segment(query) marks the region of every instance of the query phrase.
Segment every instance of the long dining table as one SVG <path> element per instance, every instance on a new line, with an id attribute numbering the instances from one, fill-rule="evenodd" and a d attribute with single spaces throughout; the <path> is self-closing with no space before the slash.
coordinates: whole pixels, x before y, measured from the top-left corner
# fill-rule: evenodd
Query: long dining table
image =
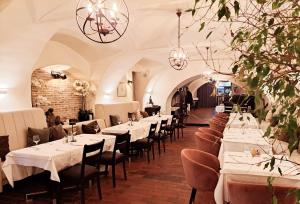
<path id="1" fill-rule="evenodd" d="M 294 161 L 294 158 L 299 157 L 299 154 L 293 152 L 291 159 L 289 155 L 273 155 L 272 148 L 272 142 L 263 137 L 264 131 L 260 128 L 259 124 L 251 114 L 247 113 L 242 114 L 236 113 L 232 113 L 229 118 L 229 120 L 223 133 L 222 142 L 218 158 L 220 162 L 221 169 L 218 183 L 214 193 L 216 202 L 218 204 L 223 204 L 224 202 L 230 202 L 230 199 L 228 189 L 228 182 L 233 181 L 243 182 L 257 184 L 267 185 L 267 181 L 268 177 L 275 177 L 274 185 L 281 186 L 287 186 L 296 188 L 300 188 L 299 164 L 288 161 L 282 161 L 285 160 L 290 160 Z M 270 171 L 270 168 L 264 168 L 265 164 L 270 161 L 273 156 L 275 157 L 274 170 Z M 257 155 L 251 155 L 251 149 L 259 150 Z M 279 173 L 278 168 L 282 170 L 282 175 Z"/>
<path id="2" fill-rule="evenodd" d="M 152 116 L 145 118 L 143 118 L 138 121 L 128 122 L 121 124 L 102 129 L 101 132 L 104 134 L 121 134 L 125 133 L 129 131 L 129 132 L 131 136 L 131 142 L 133 142 L 139 139 L 142 139 L 147 137 L 149 132 L 150 126 L 151 124 L 156 123 L 158 124 L 157 131 L 159 131 L 159 127 L 162 120 L 168 120 L 168 123 L 171 123 L 172 117 L 174 116 L 170 115 L 160 115 L 162 116 L 154 115 L 156 116 Z"/>
<path id="3" fill-rule="evenodd" d="M 6 160 L 3 164 L 2 169 L 9 183 L 13 188 L 14 182 L 25 178 L 45 170 L 50 172 L 50 179 L 57 182 L 60 182 L 60 180 L 58 172 L 66 168 L 74 165 L 82 161 L 83 147 L 87 144 L 92 144 L 105 140 L 104 145 L 103 151 L 110 150 L 114 149 L 115 136 L 111 135 L 93 134 L 83 134 L 75 136 L 76 142 L 69 142 L 67 143 L 65 138 L 62 139 L 25 148 L 11 151 L 6 156 Z"/>

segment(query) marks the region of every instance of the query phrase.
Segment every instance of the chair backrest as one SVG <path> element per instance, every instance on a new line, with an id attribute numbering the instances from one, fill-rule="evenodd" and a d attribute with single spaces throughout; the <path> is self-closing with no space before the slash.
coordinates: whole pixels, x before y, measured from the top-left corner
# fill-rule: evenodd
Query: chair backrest
<path id="1" fill-rule="evenodd" d="M 115 159 L 116 153 L 117 149 L 118 150 L 125 155 L 129 156 L 130 140 L 131 136 L 128 131 L 127 133 L 116 135 L 116 137 L 113 153 L 113 159 Z"/>
<path id="2" fill-rule="evenodd" d="M 223 138 L 223 133 L 220 132 L 216 130 L 206 127 L 205 127 L 198 128 L 199 131 L 205 133 L 211 134 L 217 137 L 222 138 Z"/>
<path id="3" fill-rule="evenodd" d="M 210 124 L 210 128 L 216 130 L 220 132 L 223 132 L 225 128 L 225 125 L 221 124 L 220 124 L 217 122 L 213 120 L 211 122 L 210 120 L 209 126 Z"/>
<path id="4" fill-rule="evenodd" d="M 218 180 L 218 172 L 220 168 L 219 162 L 217 158 L 210 154 L 206 153 L 205 152 L 193 149 L 183 149 L 181 152 L 181 158 L 186 179 L 188 184 L 194 188 L 204 191 L 213 191 L 215 188 L 217 184 Z"/>
<path id="5" fill-rule="evenodd" d="M 230 204 L 251 204 L 255 203 L 264 204 L 268 204 L 272 203 L 272 190 L 266 185 L 262 185 L 244 182 L 228 181 L 228 185 Z M 285 187 L 273 186 L 273 192 L 277 199 L 279 204 L 296 204 L 296 198 L 295 194 L 289 194 L 289 191 L 294 189 L 291 187 Z"/>
<path id="6" fill-rule="evenodd" d="M 84 177 L 86 161 L 88 156 L 86 155 L 91 154 L 92 154 L 93 158 L 97 159 L 96 160 L 96 168 L 99 169 L 100 164 L 100 160 L 101 158 L 104 145 L 105 140 L 103 139 L 102 141 L 94 144 L 88 145 L 84 145 L 82 161 L 81 168 L 81 179 L 85 178 Z"/>
<path id="7" fill-rule="evenodd" d="M 153 136 L 154 136 L 155 133 L 157 128 L 157 123 L 153 123 L 155 124 L 151 124 L 150 127 L 148 135 L 148 139 L 149 139 Z"/>
<path id="8" fill-rule="evenodd" d="M 216 156 L 218 156 L 220 148 L 220 144 L 216 142 L 213 142 L 209 140 L 200 132 L 196 132 L 195 134 L 195 138 L 198 149 L 205 152 L 212 154 Z"/>
<path id="9" fill-rule="evenodd" d="M 159 131 L 160 133 L 163 132 L 164 134 L 167 126 L 168 120 L 167 119 L 165 120 L 161 120 L 161 122 Z"/>
<path id="10" fill-rule="evenodd" d="M 221 143 L 220 138 L 206 132 L 201 132 L 202 131 L 198 132 L 195 132 L 196 135 L 196 133 L 202 136 L 199 137 L 203 137 L 201 138 L 206 139 L 218 144 L 221 145 Z"/>
<path id="11" fill-rule="evenodd" d="M 176 125 L 177 119 L 174 115 L 172 118 L 171 125 L 173 127 L 177 126 Z"/>

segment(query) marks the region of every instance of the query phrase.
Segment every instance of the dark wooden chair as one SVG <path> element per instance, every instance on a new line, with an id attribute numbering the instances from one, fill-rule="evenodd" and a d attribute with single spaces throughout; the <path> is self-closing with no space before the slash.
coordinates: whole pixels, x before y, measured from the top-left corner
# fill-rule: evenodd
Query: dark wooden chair
<path id="1" fill-rule="evenodd" d="M 153 137 L 155 134 L 157 126 L 157 123 L 153 124 L 151 124 L 150 127 L 149 132 L 147 137 L 142 139 L 136 140 L 134 143 L 134 149 L 138 151 L 142 151 L 145 150 L 147 151 L 147 155 L 148 163 L 150 162 L 150 156 L 149 152 L 150 152 L 152 148 L 153 161 L 155 159 L 154 150 L 154 142 Z"/>
<path id="2" fill-rule="evenodd" d="M 180 132 L 181 130 L 181 135 L 183 139 L 183 128 L 185 128 L 184 123 L 184 115 L 180 115 L 179 117 L 178 115 L 176 126 L 177 132 L 177 136 L 179 140 Z"/>
<path id="3" fill-rule="evenodd" d="M 113 151 L 107 151 L 103 152 L 100 162 L 100 164 L 106 165 L 105 166 L 105 171 L 107 176 L 108 170 L 108 166 L 112 166 L 112 175 L 113 187 L 117 186 L 116 185 L 115 176 L 115 166 L 120 163 L 123 163 L 123 167 L 124 179 L 127 180 L 126 169 L 126 162 L 129 158 L 130 140 L 130 135 L 128 131 L 127 133 L 118 135 L 116 137 L 115 143 Z M 116 151 L 119 150 L 119 152 Z"/>
<path id="4" fill-rule="evenodd" d="M 163 144 L 163 148 L 165 153 L 165 141 L 167 137 L 166 130 L 168 120 L 162 120 L 160 126 L 159 132 L 154 134 L 152 137 L 152 139 L 158 143 L 158 146 L 159 156 L 161 152 L 160 145 L 161 141 Z"/>
<path id="5" fill-rule="evenodd" d="M 85 202 L 85 185 L 87 181 L 92 180 L 96 178 L 97 187 L 98 191 L 99 199 L 102 199 L 102 196 L 100 182 L 100 172 L 99 168 L 104 144 L 104 140 L 101 140 L 103 141 L 94 144 L 88 145 L 84 145 L 83 155 L 81 164 L 77 164 L 64 170 L 59 173 L 61 182 L 60 185 L 60 192 L 59 192 L 61 195 L 62 188 L 65 187 L 70 187 L 74 186 L 81 190 L 81 203 L 84 204 Z M 87 154 L 92 154 L 92 156 L 95 160 L 96 162 L 96 166 L 92 166 L 87 164 L 86 162 L 88 157 Z"/>
<path id="6" fill-rule="evenodd" d="M 171 124 L 166 126 L 166 131 L 168 136 L 169 134 L 170 138 L 171 143 L 172 141 L 174 136 L 174 142 L 176 139 L 176 132 L 175 134 L 176 124 L 177 120 L 175 116 L 173 116 L 172 119 Z"/>

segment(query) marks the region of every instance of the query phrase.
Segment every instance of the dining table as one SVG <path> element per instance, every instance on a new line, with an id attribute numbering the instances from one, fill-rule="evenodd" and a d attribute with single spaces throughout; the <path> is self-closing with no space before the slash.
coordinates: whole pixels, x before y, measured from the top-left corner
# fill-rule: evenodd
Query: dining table
<path id="1" fill-rule="evenodd" d="M 142 139 L 147 137 L 149 132 L 150 126 L 151 123 L 138 122 L 134 121 L 128 121 L 128 122 L 113 126 L 105 128 L 101 130 L 101 133 L 106 134 L 123 134 L 129 131 L 129 133 L 131 136 L 131 141 L 129 142 L 133 142 L 139 139 Z"/>
<path id="2" fill-rule="evenodd" d="M 223 201 L 230 202 L 229 192 L 228 191 L 228 182 L 233 181 L 243 182 L 255 184 L 267 185 L 269 176 L 275 178 L 273 185 L 279 186 L 290 187 L 300 189 L 300 184 L 299 165 L 292 162 L 286 160 L 288 156 L 279 155 L 261 154 L 254 156 L 248 150 L 243 152 L 225 152 L 223 160 L 218 183 L 214 193 L 215 199 L 217 204 L 223 204 Z M 272 156 L 276 157 L 275 158 L 274 170 L 270 171 L 270 168 L 264 168 L 265 164 L 271 160 Z M 282 176 L 277 169 L 280 168 L 282 172 Z"/>
<path id="3" fill-rule="evenodd" d="M 114 147 L 116 137 L 112 135 L 92 134 L 81 134 L 74 137 L 76 141 L 74 142 L 67 142 L 66 138 L 33 146 L 11 151 L 6 155 L 6 159 L 2 166 L 2 169 L 10 185 L 14 188 L 14 181 L 17 181 L 41 172 L 45 170 L 50 172 L 50 180 L 60 182 L 59 174 L 58 172 L 64 169 L 72 166 L 81 162 L 82 161 L 83 151 L 84 145 L 92 144 L 105 140 L 104 144 L 103 151 L 112 151 Z"/>
<path id="4" fill-rule="evenodd" d="M 159 114 L 152 116 L 140 119 L 140 122 L 144 123 L 148 123 L 152 124 L 157 123 L 157 127 L 156 132 L 158 132 L 160 128 L 161 121 L 163 120 L 167 120 L 167 124 L 170 125 L 172 121 L 173 115 L 157 115 Z"/>
<path id="5" fill-rule="evenodd" d="M 241 182 L 256 184 L 267 185 L 267 179 L 271 177 L 275 178 L 273 185 L 282 186 L 286 186 L 296 188 L 300 188 L 300 176 L 299 167 L 300 155 L 296 151 L 291 154 L 273 154 L 273 141 L 268 138 L 264 137 L 264 130 L 261 129 L 256 119 L 249 113 L 231 113 L 223 133 L 222 142 L 218 157 L 221 169 L 219 176 L 219 180 L 214 193 L 216 204 L 223 204 L 224 202 L 230 202 L 230 199 L 228 189 L 228 184 L 230 181 Z M 275 159 L 274 170 L 270 171 L 270 168 L 264 168 L 266 163 L 270 161 L 273 156 Z M 282 172 L 282 176 L 278 170 L 279 167 Z M 245 121 L 248 125 L 244 125 Z"/>

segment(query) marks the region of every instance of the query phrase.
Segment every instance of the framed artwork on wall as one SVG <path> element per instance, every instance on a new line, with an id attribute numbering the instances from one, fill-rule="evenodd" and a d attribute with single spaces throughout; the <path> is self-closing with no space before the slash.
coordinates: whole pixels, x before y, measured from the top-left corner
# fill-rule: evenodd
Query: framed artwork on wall
<path id="1" fill-rule="evenodd" d="M 120 97 L 126 97 L 127 95 L 127 90 L 126 83 L 124 82 L 120 82 L 117 89 L 117 96 Z"/>

